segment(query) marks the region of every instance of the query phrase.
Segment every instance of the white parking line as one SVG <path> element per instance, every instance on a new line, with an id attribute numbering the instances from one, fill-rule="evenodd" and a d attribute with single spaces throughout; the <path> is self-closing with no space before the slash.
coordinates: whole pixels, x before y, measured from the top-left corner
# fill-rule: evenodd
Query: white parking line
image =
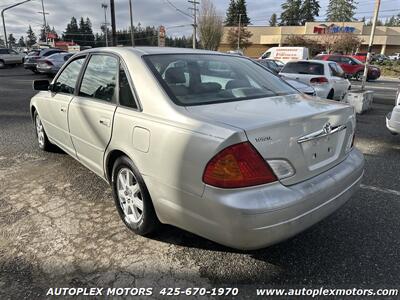
<path id="1" fill-rule="evenodd" d="M 372 186 L 368 186 L 368 185 L 361 184 L 360 186 L 362 189 L 366 189 L 371 190 L 388 194 L 397 195 L 395 196 L 400 196 L 400 191 L 392 190 L 393 189 L 380 188 Z"/>

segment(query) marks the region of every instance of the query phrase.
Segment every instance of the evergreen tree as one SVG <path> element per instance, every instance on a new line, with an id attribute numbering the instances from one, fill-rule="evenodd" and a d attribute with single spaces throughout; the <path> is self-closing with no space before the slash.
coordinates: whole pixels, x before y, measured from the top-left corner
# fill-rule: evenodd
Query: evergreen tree
<path id="1" fill-rule="evenodd" d="M 18 46 L 22 48 L 22 47 L 26 47 L 26 46 L 23 36 L 21 36 L 18 42 Z"/>
<path id="2" fill-rule="evenodd" d="M 34 45 L 37 41 L 36 35 L 35 34 L 32 29 L 30 25 L 29 26 L 29 27 L 26 33 L 27 33 L 26 43 L 27 47 L 32 47 L 32 45 Z"/>
<path id="3" fill-rule="evenodd" d="M 329 0 L 329 4 L 327 9 L 326 16 L 327 21 L 334 22 L 350 22 L 355 20 L 354 18 L 356 7 L 357 2 L 354 0 Z"/>
<path id="4" fill-rule="evenodd" d="M 63 39 L 66 41 L 76 41 L 80 39 L 79 30 L 79 29 L 76 18 L 74 17 L 72 17 L 70 23 L 68 24 L 67 25 L 66 29 L 63 35 Z"/>
<path id="5" fill-rule="evenodd" d="M 50 33 L 51 31 L 50 26 L 48 25 L 45 26 L 43 25 L 40 32 L 40 36 L 39 40 L 45 42 L 46 40 L 46 33 Z M 46 31 L 45 29 L 46 27 Z"/>
<path id="6" fill-rule="evenodd" d="M 282 9 L 281 18 L 280 16 L 281 21 L 279 25 L 284 26 L 294 26 L 301 25 L 302 21 L 301 12 L 301 0 L 287 0 L 286 2 L 281 5 Z"/>
<path id="7" fill-rule="evenodd" d="M 15 47 L 16 43 L 16 40 L 12 33 L 10 34 L 9 34 L 8 38 L 8 42 L 11 47 Z"/>
<path id="8" fill-rule="evenodd" d="M 237 26 L 238 22 L 237 13 L 237 4 L 236 0 L 230 0 L 230 3 L 226 14 L 225 25 L 228 26 Z"/>
<path id="9" fill-rule="evenodd" d="M 397 16 L 393 16 L 386 20 L 385 25 L 385 26 L 389 26 L 393 27 L 400 26 L 400 12 Z"/>
<path id="10" fill-rule="evenodd" d="M 301 22 L 303 26 L 306 22 L 313 22 L 315 21 L 315 17 L 319 16 L 320 5 L 318 0 L 304 0 L 301 6 Z"/>
<path id="11" fill-rule="evenodd" d="M 246 26 L 250 24 L 250 19 L 247 14 L 247 7 L 246 0 L 237 0 L 237 19 L 238 21 L 240 16 L 241 24 L 241 25 Z"/>
<path id="12" fill-rule="evenodd" d="M 273 13 L 270 18 L 269 23 L 269 25 L 273 27 L 277 26 L 277 17 L 276 13 Z"/>
<path id="13" fill-rule="evenodd" d="M 250 24 L 250 19 L 247 14 L 247 7 L 246 0 L 231 0 L 231 1 L 228 8 L 225 21 L 225 25 L 228 26 L 238 26 L 239 20 L 239 16 L 241 21 L 241 25 L 246 26 Z"/>

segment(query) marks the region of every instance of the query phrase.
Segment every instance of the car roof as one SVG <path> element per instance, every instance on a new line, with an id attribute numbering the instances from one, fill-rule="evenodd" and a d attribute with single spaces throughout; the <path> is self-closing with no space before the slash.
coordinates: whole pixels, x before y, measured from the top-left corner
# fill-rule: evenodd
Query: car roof
<path id="1" fill-rule="evenodd" d="M 294 61 L 290 61 L 286 63 L 296 63 L 301 62 L 314 63 L 325 64 L 332 63 L 332 61 L 316 60 L 298 60 Z"/>
<path id="2" fill-rule="evenodd" d="M 160 54 L 215 54 L 229 56 L 233 56 L 231 55 L 215 51 L 203 50 L 188 48 L 163 47 L 153 47 L 149 46 L 147 47 L 108 47 L 94 48 L 86 50 L 79 52 L 80 53 L 106 52 L 109 52 L 123 55 L 129 53 L 134 54 L 138 56 Z"/>

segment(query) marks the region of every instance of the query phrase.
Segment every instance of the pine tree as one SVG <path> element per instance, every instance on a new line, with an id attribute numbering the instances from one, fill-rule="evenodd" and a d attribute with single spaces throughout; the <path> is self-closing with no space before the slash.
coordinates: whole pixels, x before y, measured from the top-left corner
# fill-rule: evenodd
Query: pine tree
<path id="1" fill-rule="evenodd" d="M 76 18 L 74 17 L 72 17 L 70 23 L 68 24 L 67 25 L 66 29 L 63 35 L 63 39 L 66 41 L 77 41 L 80 39 L 79 30 L 79 29 Z"/>
<path id="2" fill-rule="evenodd" d="M 46 40 L 46 33 L 50 33 L 51 31 L 50 26 L 48 25 L 46 25 L 46 29 L 45 31 L 45 26 L 43 25 L 40 32 L 40 36 L 39 40 L 45 42 Z"/>
<path id="3" fill-rule="evenodd" d="M 238 18 L 238 21 L 240 16 L 241 24 L 241 25 L 246 26 L 250 24 L 250 19 L 247 14 L 247 7 L 246 0 L 237 0 L 237 20 Z"/>
<path id="4" fill-rule="evenodd" d="M 301 6 L 301 22 L 303 26 L 306 22 L 313 22 L 315 21 L 315 17 L 319 16 L 320 5 L 318 0 L 304 0 Z"/>
<path id="5" fill-rule="evenodd" d="M 250 24 L 250 19 L 247 14 L 247 7 L 246 0 L 231 0 L 231 1 L 228 8 L 225 21 L 225 25 L 228 26 L 238 26 L 239 20 L 239 16 L 241 21 L 241 25 L 246 26 Z"/>
<path id="6" fill-rule="evenodd" d="M 281 21 L 279 25 L 284 26 L 294 26 L 301 25 L 301 0 L 287 0 L 286 2 L 281 5 L 282 9 L 281 18 L 280 16 Z"/>
<path id="7" fill-rule="evenodd" d="M 37 39 L 35 34 L 32 29 L 30 25 L 29 26 L 29 27 L 26 33 L 27 33 L 27 37 L 26 42 L 27 47 L 30 47 L 36 43 Z"/>
<path id="8" fill-rule="evenodd" d="M 237 5 L 236 0 L 230 0 L 230 3 L 226 14 L 225 25 L 228 26 L 237 26 L 238 22 L 237 15 Z"/>
<path id="9" fill-rule="evenodd" d="M 277 26 L 277 17 L 276 13 L 273 13 L 270 18 L 269 23 L 269 25 L 273 27 Z"/>
<path id="10" fill-rule="evenodd" d="M 357 2 L 354 0 L 330 0 L 329 3 L 326 14 L 326 17 L 327 21 L 334 22 L 350 22 L 355 20 L 354 18 L 356 7 Z"/>
<path id="11" fill-rule="evenodd" d="M 23 36 L 21 36 L 18 42 L 18 46 L 22 48 L 22 47 L 26 47 L 26 46 Z"/>
<path id="12" fill-rule="evenodd" d="M 14 47 L 16 44 L 16 40 L 12 33 L 10 34 L 9 34 L 8 38 L 8 42 L 11 47 Z"/>

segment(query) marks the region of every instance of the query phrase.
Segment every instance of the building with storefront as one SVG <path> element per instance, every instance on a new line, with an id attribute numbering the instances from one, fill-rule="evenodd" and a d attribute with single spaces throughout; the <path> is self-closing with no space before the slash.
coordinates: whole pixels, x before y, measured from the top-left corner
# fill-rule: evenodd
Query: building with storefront
<path id="1" fill-rule="evenodd" d="M 283 26 L 279 27 L 261 26 L 248 26 L 247 29 L 253 34 L 250 40 L 252 45 L 244 50 L 245 55 L 252 57 L 258 57 L 269 48 L 279 46 L 283 46 L 287 37 L 293 35 L 300 35 L 312 39 L 319 39 L 324 34 L 332 34 L 344 32 L 356 34 L 362 41 L 362 45 L 359 52 L 367 51 L 371 30 L 372 26 L 367 26 L 362 22 L 310 22 L 302 26 Z M 400 52 L 400 27 L 377 26 L 372 51 L 378 53 L 389 55 L 393 53 Z M 230 28 L 225 26 L 224 35 L 219 50 L 225 52 L 233 49 L 227 42 L 227 34 Z"/>

